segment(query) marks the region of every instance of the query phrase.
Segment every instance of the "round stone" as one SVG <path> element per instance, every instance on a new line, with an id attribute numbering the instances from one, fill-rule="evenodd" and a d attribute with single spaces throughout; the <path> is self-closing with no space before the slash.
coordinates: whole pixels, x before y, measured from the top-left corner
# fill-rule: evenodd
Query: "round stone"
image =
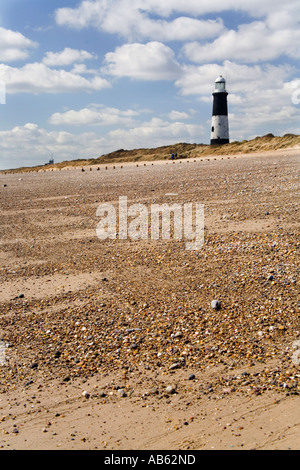
<path id="1" fill-rule="evenodd" d="M 211 307 L 215 310 L 219 310 L 221 307 L 221 302 L 218 300 L 213 300 L 211 303 Z"/>

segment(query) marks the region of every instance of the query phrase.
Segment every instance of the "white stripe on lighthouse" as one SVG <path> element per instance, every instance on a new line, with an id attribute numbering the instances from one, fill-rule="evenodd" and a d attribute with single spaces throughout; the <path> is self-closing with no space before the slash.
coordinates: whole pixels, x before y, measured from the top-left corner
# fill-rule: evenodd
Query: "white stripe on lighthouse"
<path id="1" fill-rule="evenodd" d="M 212 116 L 212 125 L 211 136 L 211 140 L 216 139 L 229 139 L 229 131 L 228 120 L 228 116 L 219 115 L 217 116 Z"/>

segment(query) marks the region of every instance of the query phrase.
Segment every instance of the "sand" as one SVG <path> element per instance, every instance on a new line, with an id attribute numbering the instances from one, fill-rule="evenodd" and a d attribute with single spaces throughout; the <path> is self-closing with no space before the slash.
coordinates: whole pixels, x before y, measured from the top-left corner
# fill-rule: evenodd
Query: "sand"
<path id="1" fill-rule="evenodd" d="M 0 315 L 0 449 L 172 450 L 241 449 L 300 449 L 299 382 L 300 335 L 299 312 L 299 148 L 252 154 L 217 156 L 184 160 L 118 164 L 48 171 L 0 175 L 1 232 Z M 120 196 L 127 196 L 129 206 L 138 202 L 147 208 L 156 203 L 202 203 L 205 214 L 204 246 L 199 250 L 186 251 L 185 240 L 99 240 L 96 235 L 98 206 L 106 201 L 117 208 Z M 213 299 L 221 300 L 221 310 L 210 308 Z"/>

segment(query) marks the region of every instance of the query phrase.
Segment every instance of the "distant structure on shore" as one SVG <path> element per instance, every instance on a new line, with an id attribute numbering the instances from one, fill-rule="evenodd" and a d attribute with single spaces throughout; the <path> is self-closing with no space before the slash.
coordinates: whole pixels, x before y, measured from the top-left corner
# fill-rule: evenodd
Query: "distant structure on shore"
<path id="1" fill-rule="evenodd" d="M 45 164 L 45 166 L 49 165 L 53 165 L 54 163 L 54 161 L 53 154 L 51 159 L 49 159 L 49 162 Z"/>
<path id="2" fill-rule="evenodd" d="M 213 104 L 212 117 L 211 138 L 210 145 L 221 145 L 229 143 L 229 134 L 228 115 L 228 111 L 227 98 L 228 94 L 226 90 L 226 83 L 225 79 L 220 75 L 215 81 L 215 89 L 213 93 Z"/>

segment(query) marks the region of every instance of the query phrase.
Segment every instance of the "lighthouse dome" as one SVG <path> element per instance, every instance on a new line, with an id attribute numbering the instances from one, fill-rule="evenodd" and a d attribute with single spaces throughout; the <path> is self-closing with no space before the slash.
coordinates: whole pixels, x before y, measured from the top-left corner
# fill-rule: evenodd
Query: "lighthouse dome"
<path id="1" fill-rule="evenodd" d="M 221 74 L 215 81 L 215 91 L 220 92 L 224 92 L 226 91 L 225 86 L 226 88 L 226 82 L 224 78 Z"/>

